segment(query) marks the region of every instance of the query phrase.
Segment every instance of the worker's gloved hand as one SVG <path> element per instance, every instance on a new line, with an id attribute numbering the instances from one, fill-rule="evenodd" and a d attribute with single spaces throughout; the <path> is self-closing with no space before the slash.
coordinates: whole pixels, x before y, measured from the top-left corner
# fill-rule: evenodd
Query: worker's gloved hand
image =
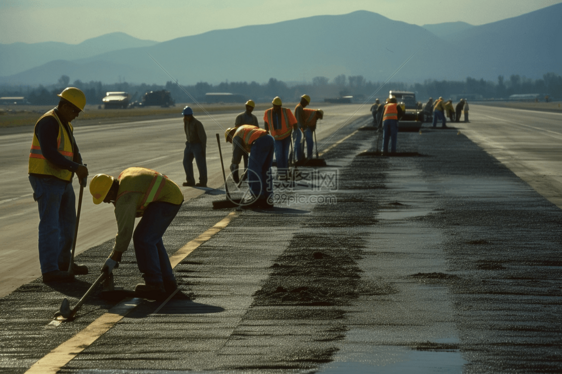
<path id="1" fill-rule="evenodd" d="M 88 172 L 89 174 L 87 167 L 84 165 L 79 165 L 76 171 L 77 178 L 78 177 L 80 182 L 82 186 L 86 187 Z"/>
<path id="2" fill-rule="evenodd" d="M 118 262 L 109 258 L 108 258 L 102 268 L 101 271 L 106 273 L 108 274 L 112 273 L 113 269 L 118 265 Z"/>

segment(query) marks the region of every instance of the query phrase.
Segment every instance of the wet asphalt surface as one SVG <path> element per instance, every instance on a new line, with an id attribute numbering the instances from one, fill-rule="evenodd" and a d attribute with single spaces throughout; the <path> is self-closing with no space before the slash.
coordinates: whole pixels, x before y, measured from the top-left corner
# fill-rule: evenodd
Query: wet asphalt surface
<path id="1" fill-rule="evenodd" d="M 378 133 L 369 129 L 360 131 L 324 155 L 329 166 L 317 170 L 301 167 L 302 179 L 294 186 L 277 181 L 278 205 L 273 211 L 245 210 L 228 225 L 174 268 L 182 292 L 157 312 L 161 302 L 148 299 L 61 369 L 61 373 L 206 372 L 417 372 L 486 372 L 562 372 L 562 286 L 562 257 L 560 253 L 562 212 L 455 129 L 424 129 L 420 133 L 399 133 L 398 157 L 381 156 L 377 151 Z M 94 321 L 117 302 L 98 293 L 85 304 L 75 320 L 55 328 L 46 327 L 65 296 L 74 304 L 93 282 L 112 246 L 112 240 L 81 254 L 76 261 L 90 266 L 91 273 L 68 285 L 45 285 L 38 280 L 23 286 L 0 300 L 0 373 L 22 373 L 43 356 Z M 218 190 L 214 190 L 185 204 L 163 239 L 170 255 L 226 216 L 231 210 L 211 210 L 212 201 L 225 198 Z M 131 290 L 140 281 L 132 245 L 115 273 L 117 285 Z M 368 123 L 366 118 L 339 130 L 340 139 Z"/>

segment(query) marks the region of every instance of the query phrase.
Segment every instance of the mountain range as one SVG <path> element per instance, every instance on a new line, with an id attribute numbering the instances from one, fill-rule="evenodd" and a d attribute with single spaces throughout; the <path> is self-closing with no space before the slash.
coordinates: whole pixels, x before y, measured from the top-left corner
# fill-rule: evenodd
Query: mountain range
<path id="1" fill-rule="evenodd" d="M 372 12 L 359 11 L 344 15 L 311 17 L 265 25 L 248 26 L 227 30 L 218 30 L 161 42 L 136 39 L 123 33 L 109 34 L 74 45 L 60 43 L 14 44 L 0 45 L 0 83 L 13 84 L 54 84 L 61 75 L 68 75 L 71 80 L 113 82 L 152 83 L 163 84 L 167 81 L 177 81 L 181 84 L 192 84 L 203 81 L 215 84 L 224 81 L 248 81 L 265 82 L 272 77 L 286 81 L 311 81 L 315 76 L 360 75 L 371 81 L 384 81 L 421 82 L 427 79 L 444 80 L 464 80 L 468 77 L 495 81 L 499 75 L 509 76 L 516 74 L 536 79 L 549 72 L 562 74 L 562 49 L 556 45 L 562 38 L 562 4 L 558 4 L 513 18 L 479 26 L 458 22 L 419 26 L 392 20 Z"/>

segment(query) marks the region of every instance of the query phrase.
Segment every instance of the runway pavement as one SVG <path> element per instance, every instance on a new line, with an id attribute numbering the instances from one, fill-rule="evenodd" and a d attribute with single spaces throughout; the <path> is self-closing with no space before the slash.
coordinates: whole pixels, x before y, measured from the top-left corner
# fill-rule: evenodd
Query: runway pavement
<path id="1" fill-rule="evenodd" d="M 64 294 L 74 303 L 97 275 L 81 276 L 76 284 L 49 287 L 37 280 L 0 299 L 0 372 L 22 373 L 31 368 L 42 373 L 60 369 L 62 373 L 94 372 L 113 373 L 194 371 L 199 372 L 308 372 L 343 373 L 351 372 L 420 373 L 449 372 L 556 372 L 562 370 L 559 350 L 562 325 L 558 317 L 562 303 L 560 248 L 561 211 L 516 175 L 539 159 L 549 166 L 547 152 L 512 152 L 510 162 L 499 162 L 489 154 L 521 145 L 517 141 L 502 147 L 501 126 L 514 130 L 510 124 L 500 125 L 477 105 L 471 105 L 471 123 L 446 130 L 423 128 L 421 133 L 399 133 L 398 149 L 402 156 L 385 158 L 373 152 L 379 135 L 373 131 L 359 129 L 370 121 L 368 115 L 349 122 L 349 127 L 335 126 L 329 141 L 322 142 L 328 167 L 316 170 L 301 168 L 309 174 L 294 187 L 277 183 L 278 198 L 287 198 L 272 211 L 248 211 L 210 210 L 211 201 L 223 197 L 210 190 L 186 203 L 164 238 L 169 253 L 177 258 L 176 274 L 183 295 L 166 303 L 142 300 L 118 301 L 102 299 L 99 294 L 87 303 L 74 322 L 47 327 Z M 130 288 L 140 279 L 131 247 L 115 275 L 119 285 Z M 100 264 L 113 244 L 108 239 L 81 254 L 78 260 L 89 265 Z M 521 125 L 512 138 L 529 139 L 529 144 L 555 144 L 540 131 L 530 133 Z M 555 117 L 545 130 L 559 133 Z M 552 177 L 553 188 L 542 192 L 547 196 L 560 187 Z M 554 165 L 549 175 L 560 175 Z M 333 148 L 329 145 L 345 138 Z M 532 122 L 525 126 L 542 126 Z"/>
<path id="2" fill-rule="evenodd" d="M 141 166 L 160 171 L 181 185 L 185 180 L 182 162 L 185 139 L 182 117 L 179 113 L 177 118 L 141 121 L 125 121 L 97 125 L 89 123 L 82 127 L 80 120 L 75 121 L 75 134 L 84 162 L 89 166 L 90 178 L 99 172 L 116 176 L 124 169 L 131 166 Z M 37 235 L 38 219 L 37 206 L 32 197 L 32 191 L 27 174 L 28 159 L 33 127 L 27 127 L 24 131 L 0 136 L 0 224 L 0 240 L 2 247 L 0 254 L 0 296 L 5 295 L 22 285 L 40 276 L 37 245 Z M 115 236 L 116 226 L 112 208 L 96 206 L 92 203 L 90 193 L 86 191 L 81 215 L 77 247 L 78 254 Z M 219 133 L 222 140 L 225 129 L 233 126 L 237 113 L 224 113 L 197 117 L 204 124 L 208 138 L 207 163 L 209 177 L 208 186 L 218 188 L 223 185 L 218 149 L 215 134 Z M 352 121 L 370 109 L 366 106 L 354 105 L 329 106 L 324 120 L 319 121 L 317 137 L 320 143 L 332 141 L 330 137 L 339 127 Z M 205 191 L 200 189 L 182 187 L 186 200 L 197 196 Z M 222 146 L 227 170 L 231 157 L 231 146 L 223 142 Z M 263 127 L 263 111 L 256 111 L 260 126 Z M 78 198 L 78 183 L 74 182 L 75 191 Z M 196 179 L 198 174 L 194 161 Z"/>

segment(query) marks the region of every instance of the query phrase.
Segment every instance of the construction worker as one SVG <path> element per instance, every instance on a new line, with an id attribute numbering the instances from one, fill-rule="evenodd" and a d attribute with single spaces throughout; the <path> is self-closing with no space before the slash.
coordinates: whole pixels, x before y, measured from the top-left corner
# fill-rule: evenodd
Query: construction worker
<path id="1" fill-rule="evenodd" d="M 452 123 L 453 122 L 455 121 L 455 109 L 452 103 L 452 101 L 450 98 L 445 104 L 445 108 L 447 112 L 447 115 Z"/>
<path id="2" fill-rule="evenodd" d="M 402 118 L 404 114 L 404 110 L 402 106 L 398 105 L 395 97 L 392 96 L 386 100 L 383 118 L 383 153 L 388 153 L 388 144 L 391 139 L 391 153 L 396 153 L 397 144 L 398 126 L 398 121 Z"/>
<path id="3" fill-rule="evenodd" d="M 168 256 L 162 240 L 163 235 L 179 211 L 184 200 L 183 195 L 178 185 L 161 173 L 150 169 L 138 167 L 132 167 L 122 171 L 118 178 L 105 174 L 96 174 L 90 184 L 90 191 L 93 197 L 94 204 L 111 203 L 115 206 L 115 216 L 117 221 L 118 231 L 113 249 L 101 270 L 110 273 L 121 260 L 132 238 L 134 245 L 138 268 L 143 275 L 145 283 L 137 284 L 134 292 L 154 296 L 160 296 L 176 291 L 177 285 Z M 135 217 L 142 217 L 140 221 L 135 230 Z"/>
<path id="4" fill-rule="evenodd" d="M 183 183 L 183 186 L 207 187 L 206 145 L 207 139 L 204 128 L 201 122 L 194 118 L 192 109 L 187 105 L 182 111 L 184 126 L 184 131 L 186 135 L 186 146 L 184 154 L 183 164 L 186 176 L 186 182 Z M 194 157 L 196 162 L 199 173 L 199 181 L 196 185 L 193 170 L 193 161 Z"/>
<path id="5" fill-rule="evenodd" d="M 246 111 L 240 114 L 236 118 L 234 127 L 238 127 L 245 124 L 246 124 L 255 126 L 259 128 L 258 118 L 254 115 L 252 113 L 255 108 L 255 102 L 252 100 L 248 100 L 245 104 Z M 244 168 L 247 169 L 248 165 L 248 154 L 244 153 L 243 155 L 244 163 Z"/>
<path id="6" fill-rule="evenodd" d="M 467 99 L 464 99 L 464 105 L 463 109 L 464 115 L 464 122 L 469 122 L 469 107 Z"/>
<path id="7" fill-rule="evenodd" d="M 238 166 L 241 160 L 242 155 L 250 153 L 250 158 L 248 168 L 248 173 L 249 187 L 252 194 L 252 205 L 261 208 L 273 208 L 273 202 L 271 196 L 273 188 L 271 172 L 271 168 L 275 146 L 275 140 L 266 130 L 250 125 L 243 125 L 238 127 L 230 128 L 225 131 L 225 140 L 233 144 L 233 154 L 230 169 L 236 183 L 238 183 Z"/>
<path id="8" fill-rule="evenodd" d="M 305 128 L 305 116 L 304 109 L 309 105 L 311 100 L 309 95 L 303 94 L 301 98 L 300 102 L 296 105 L 294 113 L 295 117 L 297 121 L 297 127 L 293 133 L 294 137 L 294 159 L 296 165 L 300 165 L 304 163 L 304 151 L 303 132 Z"/>
<path id="9" fill-rule="evenodd" d="M 455 109 L 456 119 L 455 117 L 456 122 L 460 122 L 462 111 L 464 104 L 464 99 L 460 99 L 459 103 L 456 104 Z"/>
<path id="10" fill-rule="evenodd" d="M 75 172 L 80 183 L 85 186 L 88 169 L 82 163 L 82 158 L 75 140 L 71 123 L 80 113 L 86 105 L 86 98 L 83 92 L 77 88 L 69 87 L 56 96 L 61 97 L 56 108 L 50 110 L 40 117 L 35 125 L 28 166 L 29 179 L 33 190 L 33 198 L 38 204 L 40 222 L 38 245 L 42 278 L 44 282 L 61 281 L 66 282 L 74 280 L 74 274 L 88 274 L 87 266 L 74 264 L 71 273 L 67 271 L 70 264 L 72 247 L 76 225 L 75 196 L 72 183 Z"/>
<path id="11" fill-rule="evenodd" d="M 304 125 L 304 131 L 307 147 L 307 158 L 308 160 L 312 159 L 313 150 L 314 146 L 314 140 L 313 135 L 316 128 L 318 118 L 319 119 L 323 119 L 323 111 L 314 109 L 303 109 L 305 118 Z"/>
<path id="12" fill-rule="evenodd" d="M 282 108 L 282 101 L 279 97 L 275 97 L 272 102 L 273 107 L 265 111 L 264 117 L 265 127 L 268 133 L 274 137 L 275 141 L 275 154 L 277 165 L 278 179 L 287 179 L 288 173 L 288 161 L 289 151 L 291 144 L 291 135 L 293 128 L 297 125 L 297 120 L 289 108 Z"/>
<path id="13" fill-rule="evenodd" d="M 377 98 L 376 97 L 375 103 L 372 105 L 370 110 L 372 114 L 374 123 L 374 127 L 377 127 L 378 125 L 378 109 L 380 105 L 380 100 Z"/>
<path id="14" fill-rule="evenodd" d="M 234 126 L 237 127 L 246 124 L 255 126 L 259 128 L 258 118 L 254 115 L 252 113 L 255 108 L 255 102 L 252 100 L 248 100 L 245 104 L 245 108 L 246 108 L 245 112 L 242 113 L 237 116 L 235 122 Z"/>
<path id="15" fill-rule="evenodd" d="M 444 113 L 445 109 L 442 96 L 441 98 L 440 96 L 437 101 L 435 103 L 433 107 L 433 128 L 435 128 L 438 120 L 442 120 L 442 126 L 443 128 L 447 127 L 446 124 L 446 119 Z"/>

